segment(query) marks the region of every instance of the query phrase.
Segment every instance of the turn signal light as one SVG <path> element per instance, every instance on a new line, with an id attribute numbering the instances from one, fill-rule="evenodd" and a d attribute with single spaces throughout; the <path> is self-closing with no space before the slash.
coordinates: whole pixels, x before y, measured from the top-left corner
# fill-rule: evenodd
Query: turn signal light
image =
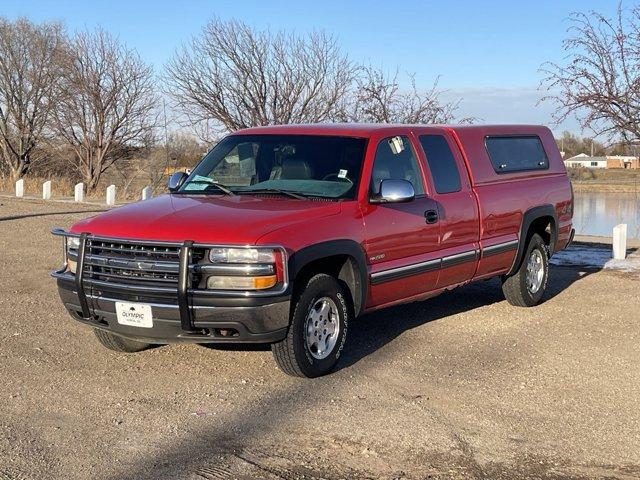
<path id="1" fill-rule="evenodd" d="M 262 290 L 270 288 L 276 285 L 277 281 L 277 275 L 270 275 L 268 276 L 249 277 L 239 276 L 212 276 L 207 279 L 207 289 L 224 290 Z"/>
<path id="2" fill-rule="evenodd" d="M 67 268 L 71 273 L 75 274 L 77 269 L 77 262 L 69 259 L 68 261 L 67 259 Z"/>

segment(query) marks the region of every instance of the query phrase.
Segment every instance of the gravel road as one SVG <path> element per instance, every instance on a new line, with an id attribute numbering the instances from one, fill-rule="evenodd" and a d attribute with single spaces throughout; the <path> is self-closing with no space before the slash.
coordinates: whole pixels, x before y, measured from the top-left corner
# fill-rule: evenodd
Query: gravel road
<path id="1" fill-rule="evenodd" d="M 518 309 L 505 303 L 496 280 L 473 284 L 428 301 L 401 306 L 364 316 L 350 326 L 350 337 L 338 372 L 320 379 L 304 380 L 287 377 L 276 369 L 268 348 L 209 348 L 195 345 L 165 346 L 128 356 L 102 349 L 89 329 L 71 320 L 62 307 L 49 271 L 60 264 L 61 243 L 47 232 L 53 226 L 67 227 L 100 207 L 0 198 L 0 383 L 0 479 L 178 479 L 501 478 L 640 478 L 640 277 L 632 275 L 554 266 L 544 304 L 534 309 Z"/>

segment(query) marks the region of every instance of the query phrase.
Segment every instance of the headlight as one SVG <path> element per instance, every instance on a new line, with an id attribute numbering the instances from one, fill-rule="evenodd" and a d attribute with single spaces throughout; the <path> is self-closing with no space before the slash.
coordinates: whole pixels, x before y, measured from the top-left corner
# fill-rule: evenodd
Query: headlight
<path id="1" fill-rule="evenodd" d="M 209 253 L 209 258 L 212 263 L 275 263 L 275 254 L 273 250 L 269 249 L 245 248 L 212 248 Z"/>
<path id="2" fill-rule="evenodd" d="M 67 249 L 69 250 L 74 249 L 78 249 L 80 241 L 79 237 L 67 237 L 66 239 L 67 245 Z"/>
<path id="3" fill-rule="evenodd" d="M 211 275 L 206 278 L 206 288 L 212 290 L 237 290 L 252 291 L 269 289 L 285 282 L 285 270 L 283 254 L 272 248 L 257 247 L 253 248 L 225 247 L 212 247 L 209 252 L 209 260 L 213 265 L 205 271 Z"/>

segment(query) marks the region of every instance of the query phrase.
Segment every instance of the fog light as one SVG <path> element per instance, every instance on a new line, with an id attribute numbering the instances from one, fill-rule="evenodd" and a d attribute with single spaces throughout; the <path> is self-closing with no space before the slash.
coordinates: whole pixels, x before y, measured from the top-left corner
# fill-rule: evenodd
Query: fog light
<path id="1" fill-rule="evenodd" d="M 224 290 L 259 290 L 271 288 L 277 284 L 277 275 L 271 275 L 269 276 L 250 277 L 236 276 L 212 276 L 207 279 L 207 289 Z"/>

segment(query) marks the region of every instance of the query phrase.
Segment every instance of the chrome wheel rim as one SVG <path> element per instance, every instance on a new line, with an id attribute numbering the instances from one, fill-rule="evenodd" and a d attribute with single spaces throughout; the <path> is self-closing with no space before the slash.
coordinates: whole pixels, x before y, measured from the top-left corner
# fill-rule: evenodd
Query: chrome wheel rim
<path id="1" fill-rule="evenodd" d="M 531 253 L 527 262 L 526 277 L 526 284 L 528 291 L 532 294 L 538 293 L 542 285 L 544 277 L 544 264 L 542 254 L 538 249 L 534 249 Z"/>
<path id="2" fill-rule="evenodd" d="M 330 297 L 322 297 L 313 301 L 306 317 L 305 330 L 306 345 L 309 352 L 315 359 L 321 360 L 327 357 L 333 350 L 336 344 L 340 331 L 340 326 L 338 310 L 336 303 Z"/>

